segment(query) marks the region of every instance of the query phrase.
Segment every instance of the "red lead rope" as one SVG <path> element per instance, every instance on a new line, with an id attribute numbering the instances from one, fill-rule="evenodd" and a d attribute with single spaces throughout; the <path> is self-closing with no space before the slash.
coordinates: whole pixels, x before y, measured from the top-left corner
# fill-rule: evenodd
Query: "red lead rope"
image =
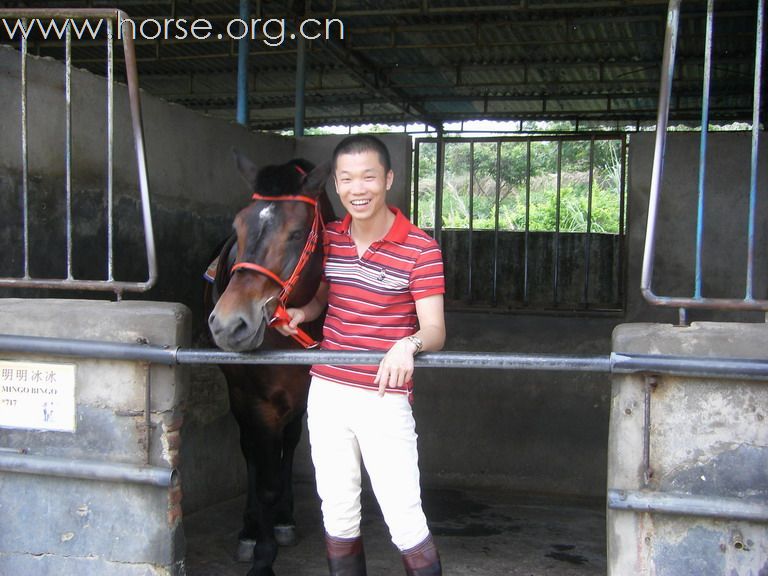
<path id="1" fill-rule="evenodd" d="M 278 297 L 275 310 L 268 324 L 273 327 L 290 323 L 290 317 L 284 309 L 292 291 L 299 279 L 302 272 L 315 250 L 323 225 L 319 207 L 316 200 L 307 196 L 263 196 L 257 193 L 252 196 L 252 200 L 261 200 L 269 202 L 278 201 L 293 201 L 304 202 L 313 206 L 314 212 L 312 226 L 299 259 L 293 271 L 287 280 L 283 281 L 277 274 L 261 265 L 249 262 L 239 262 L 233 265 L 231 273 L 239 269 L 248 269 L 263 274 L 280 285 L 282 289 Z M 313 348 L 320 345 L 305 332 L 299 328 L 297 334 L 291 336 L 306 348 Z"/>

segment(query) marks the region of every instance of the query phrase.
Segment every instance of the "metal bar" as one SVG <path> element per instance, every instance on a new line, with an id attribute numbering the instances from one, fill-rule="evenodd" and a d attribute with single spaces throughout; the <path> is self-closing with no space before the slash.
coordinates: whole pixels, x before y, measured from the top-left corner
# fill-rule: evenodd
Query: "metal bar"
<path id="1" fill-rule="evenodd" d="M 469 193 L 469 215 L 468 238 L 468 272 L 467 297 L 470 302 L 472 301 L 473 277 L 473 266 L 474 262 L 473 247 L 474 217 L 474 185 L 475 175 L 474 142 L 470 142 L 470 170 Z"/>
<path id="2" fill-rule="evenodd" d="M 416 366 L 434 368 L 461 368 L 546 370 L 551 371 L 607 372 L 610 368 L 610 358 L 597 356 L 589 357 L 493 353 L 447 352 L 421 353 L 415 360 Z M 308 353 L 304 351 L 265 351 L 257 353 L 231 353 L 218 350 L 205 350 L 177 349 L 176 356 L 178 364 L 241 364 L 343 364 L 375 365 L 380 362 L 385 354 L 376 352 L 337 352 L 317 351 Z"/>
<path id="3" fill-rule="evenodd" d="M 644 295 L 647 294 L 646 298 L 651 304 L 668 307 L 683 308 L 706 309 L 735 310 L 757 310 L 768 311 L 768 301 L 764 300 L 748 300 L 736 298 L 708 298 L 704 297 L 699 299 L 684 297 L 670 297 L 657 295 L 651 291 L 647 292 L 643 291 Z"/>
<path id="4" fill-rule="evenodd" d="M 296 68 L 295 91 L 295 109 L 294 132 L 295 138 L 304 136 L 305 103 L 306 79 L 306 43 L 304 37 L 298 34 L 297 43 Z"/>
<path id="5" fill-rule="evenodd" d="M 494 209 L 494 241 L 493 264 L 492 293 L 492 305 L 497 307 L 498 299 L 498 285 L 499 263 L 499 231 L 500 209 L 501 179 L 501 141 L 496 142 L 496 162 L 495 166 L 496 178 Z"/>
<path id="6" fill-rule="evenodd" d="M 152 367 L 151 363 L 143 362 L 142 365 L 145 377 L 144 417 L 144 438 L 146 455 L 145 453 L 145 464 L 150 465 L 151 454 L 150 450 L 151 444 L 152 420 L 151 422 L 151 402 L 152 394 L 151 373 Z"/>
<path id="7" fill-rule="evenodd" d="M 552 10 L 567 10 L 572 11 L 580 8 L 585 9 L 614 8 L 616 5 L 615 1 L 605 1 L 586 3 L 580 2 L 554 2 L 543 5 L 533 2 L 524 1 L 472 5 L 472 11 L 476 13 L 496 13 L 500 14 L 513 13 L 542 13 L 548 8 Z M 390 16 L 410 16 L 417 17 L 426 12 L 433 15 L 457 14 L 466 15 L 467 9 L 457 6 L 434 6 L 427 2 L 423 6 L 411 8 L 407 7 L 394 7 L 382 8 L 382 12 L 355 8 L 330 10 L 330 14 L 340 17 L 367 16 L 379 17 L 383 14 Z M 645 0 L 644 3 L 650 5 L 664 3 L 660 0 Z"/>
<path id="8" fill-rule="evenodd" d="M 695 285 L 694 298 L 702 298 L 702 269 L 705 192 L 706 159 L 708 132 L 711 77 L 712 44 L 713 26 L 713 16 L 714 0 L 708 0 L 707 8 L 704 73 L 702 93 L 702 109 L 699 162 L 698 181 L 698 194 L 696 240 Z"/>
<path id="9" fill-rule="evenodd" d="M 626 308 L 625 303 L 625 285 L 626 273 L 625 226 L 626 192 L 626 174 L 627 146 L 627 138 L 626 134 L 621 137 L 619 148 L 621 157 L 620 164 L 619 201 L 619 219 L 618 224 L 619 236 L 618 240 L 619 244 L 619 268 L 618 287 L 619 303 L 622 308 Z"/>
<path id="10" fill-rule="evenodd" d="M 15 288 L 30 288 L 91 291 L 114 292 L 118 294 L 125 292 L 143 292 L 149 289 L 156 281 L 157 273 L 150 275 L 151 285 L 146 282 L 125 282 L 121 281 L 66 279 L 50 278 L 0 278 L 0 285 Z"/>
<path id="11" fill-rule="evenodd" d="M 244 126 L 248 126 L 249 116 L 248 87 L 248 68 L 249 46 L 249 34 L 245 31 L 243 37 L 238 40 L 238 57 L 237 88 L 237 122 Z M 240 0 L 240 19 L 246 23 L 250 21 L 250 0 Z"/>
<path id="12" fill-rule="evenodd" d="M 49 338 L 13 335 L 0 335 L 0 349 L 4 352 L 49 354 L 54 356 L 73 357 L 80 357 L 132 361 L 144 361 L 166 365 L 176 365 L 176 350 L 170 348 L 140 344 L 131 344 L 112 342 L 55 338 Z"/>
<path id="13" fill-rule="evenodd" d="M 768 501 L 754 498 L 716 497 L 664 492 L 625 490 L 612 488 L 608 490 L 607 498 L 608 508 L 615 510 L 620 510 L 679 515 L 762 522 L 768 521 Z"/>
<path id="14" fill-rule="evenodd" d="M 648 301 L 655 301 L 655 295 L 651 289 L 655 255 L 656 229 L 660 202 L 660 192 L 663 173 L 663 165 L 666 146 L 667 128 L 676 50 L 681 0 L 670 0 L 667 19 L 662 66 L 662 73 L 659 92 L 654 158 L 652 170 L 643 264 L 641 278 L 641 292 Z"/>
<path id="15" fill-rule="evenodd" d="M 764 32 L 764 0 L 758 0 L 756 29 L 755 56 L 752 130 L 750 188 L 749 205 L 748 244 L 747 267 L 747 291 L 744 299 L 751 301 L 753 297 L 756 213 L 758 165 L 758 147 L 760 128 L 761 87 Z"/>
<path id="16" fill-rule="evenodd" d="M 260 109 L 266 111 L 271 110 L 275 111 L 275 117 L 266 118 L 252 118 L 250 126 L 266 130 L 282 130 L 290 128 L 293 123 L 293 115 L 288 115 L 282 110 L 293 107 L 292 97 L 284 103 L 269 102 L 265 101 L 260 104 Z M 308 125 L 320 127 L 331 124 L 342 124 L 349 121 L 351 114 L 359 115 L 359 107 L 355 104 L 351 113 L 348 105 L 346 112 L 338 111 L 331 114 L 314 116 Z M 620 117 L 627 122 L 635 120 L 635 113 L 617 111 L 602 113 L 588 111 L 581 114 L 585 119 L 595 121 L 607 121 Z M 538 121 L 540 116 L 532 112 L 511 112 L 497 111 L 487 119 L 501 121 L 517 121 L 521 116 L 527 120 Z M 718 113 L 712 118 L 725 121 L 738 121 L 741 114 L 747 114 L 752 111 L 734 106 L 727 110 L 714 108 Z M 368 117 L 369 122 L 389 123 L 396 124 L 402 122 L 402 117 L 395 113 L 373 112 Z M 678 121 L 692 121 L 700 119 L 700 109 L 688 107 L 684 110 L 679 110 L 677 116 Z M 468 113 L 455 113 L 445 117 L 445 122 L 457 122 L 463 119 L 474 120 L 473 116 Z M 566 120 L 570 118 L 569 113 L 563 111 L 550 113 L 550 120 Z M 231 110 L 231 105 L 225 106 L 204 106 L 207 111 L 222 110 Z M 639 114 L 643 120 L 649 122 L 656 119 L 651 112 L 641 112 Z M 201 110 L 203 105 L 190 103 L 186 105 Z M 365 104 L 372 104 L 366 100 Z"/>
<path id="17" fill-rule="evenodd" d="M 647 488 L 653 475 L 653 470 L 651 464 L 651 408 L 652 394 L 656 387 L 657 383 L 656 375 L 646 374 L 644 385 L 644 414 L 643 437 L 643 478 L 644 486 Z"/>
<path id="18" fill-rule="evenodd" d="M 682 376 L 693 376 L 743 380 L 768 380 L 768 359 L 706 358 L 612 353 L 608 356 L 588 356 L 455 352 L 427 352 L 416 357 L 416 366 L 436 368 L 469 368 L 598 372 L 617 374 L 654 373 Z M 344 352 L 289 350 L 275 350 L 246 353 L 236 353 L 213 349 L 170 348 L 164 346 L 0 334 L 0 352 L 6 352 L 128 361 L 145 361 L 163 365 L 210 364 L 293 364 L 298 365 L 321 364 L 341 364 L 376 365 L 383 359 L 383 352 Z"/>
<path id="19" fill-rule="evenodd" d="M 419 195 L 420 165 L 420 155 L 422 142 L 419 138 L 415 143 L 413 167 L 413 207 L 412 220 L 415 225 L 419 227 Z"/>
<path id="20" fill-rule="evenodd" d="M 486 89 L 519 87 L 529 89 L 528 93 L 514 96 L 482 95 L 488 102 L 503 101 L 540 101 L 540 97 L 532 95 L 533 92 L 544 90 L 549 86 L 546 82 L 503 81 L 496 83 L 465 82 L 454 87 L 468 89 L 472 89 L 481 92 Z M 195 95 L 205 100 L 213 99 L 220 100 L 222 105 L 228 105 L 234 100 L 232 92 L 217 85 L 203 90 L 192 91 L 180 89 L 170 92 L 164 92 L 164 97 L 179 99 Z M 593 88 L 594 93 L 581 95 L 581 100 L 598 101 L 612 100 L 622 97 L 621 87 L 627 88 L 628 80 L 602 81 L 599 86 Z M 404 82 L 399 79 L 406 76 L 407 71 L 400 67 L 387 69 L 393 74 L 398 74 L 391 82 L 399 88 L 407 88 L 424 93 L 446 88 L 446 84 L 433 81 L 427 82 Z M 204 54 L 163 55 L 162 60 L 166 64 L 196 61 L 232 59 L 229 53 L 218 54 L 211 52 Z M 270 88 L 263 87 L 249 91 L 252 96 L 270 97 L 276 100 L 275 104 L 284 105 L 285 101 L 293 97 L 293 91 L 278 87 Z M 440 93 L 420 96 L 414 99 L 419 102 L 450 102 L 462 100 L 458 97 L 444 92 Z M 657 80 L 632 81 L 631 86 L 645 97 L 650 97 L 657 85 Z M 322 89 L 324 97 L 346 93 L 345 89 L 323 85 L 318 78 L 311 86 L 316 89 Z M 297 50 L 277 50 L 273 53 L 250 50 L 249 55 L 254 58 L 263 55 L 283 55 L 287 57 L 293 55 Z M 692 80 L 685 80 L 683 89 L 686 96 L 700 96 L 699 86 L 694 84 Z M 727 88 L 726 94 L 735 95 L 743 95 L 744 80 L 739 79 Z M 80 57 L 74 60 L 74 64 L 81 67 L 100 63 L 101 59 Z M 564 91 L 568 88 L 583 88 L 583 83 L 562 81 L 558 85 Z M 139 62 L 156 62 L 156 57 L 146 55 L 141 58 Z M 373 97 L 365 101 L 372 103 L 386 102 L 385 98 Z M 624 108 L 613 105 L 605 111 L 621 112 Z M 45 44 L 46 51 L 53 52 L 55 42 Z M 577 99 L 565 93 L 561 99 L 567 101 Z M 628 66 L 643 68 L 640 63 L 631 62 Z M 725 68 L 725 62 L 717 61 Z M 137 45 L 142 46 L 143 42 L 137 41 Z M 314 101 L 323 101 L 320 96 Z M 653 68 L 651 64 L 644 68 Z M 472 119 L 470 115 L 463 118 Z"/>
<path id="21" fill-rule="evenodd" d="M 66 250 L 66 276 L 68 280 L 73 280 L 72 265 L 72 98 L 71 75 L 72 69 L 71 46 L 71 26 L 67 25 L 66 30 L 65 59 L 65 196 L 65 204 Z"/>
<path id="22" fill-rule="evenodd" d="M 176 469 L 153 466 L 135 465 L 113 462 L 106 462 L 90 460 L 83 460 L 17 453 L 0 451 L 0 472 L 6 472 L 113 482 L 121 482 L 150 485 L 167 488 L 175 485 L 179 479 Z"/>
<path id="23" fill-rule="evenodd" d="M 587 210 L 587 221 L 585 243 L 585 253 L 584 251 L 585 264 L 583 298 L 585 307 L 589 306 L 590 266 L 591 232 L 592 216 L 592 208 L 594 177 L 594 153 L 595 141 L 592 137 L 590 140 L 589 159 L 588 203 Z"/>
<path id="24" fill-rule="evenodd" d="M 21 133 L 22 155 L 22 230 L 24 278 L 30 279 L 29 260 L 29 215 L 28 211 L 29 199 L 29 168 L 28 145 L 28 110 L 27 87 L 27 63 L 28 45 L 26 37 L 23 36 L 21 43 L 21 68 L 20 73 L 21 95 Z M 24 19 L 24 26 L 27 27 L 27 21 Z"/>
<path id="25" fill-rule="evenodd" d="M 635 374 L 648 372 L 675 376 L 712 377 L 734 380 L 757 380 L 764 379 L 768 374 L 768 360 L 758 359 L 714 358 L 654 355 L 628 354 L 612 352 L 610 356 L 611 360 L 611 374 Z"/>
<path id="26" fill-rule="evenodd" d="M 525 223 L 524 250 L 524 289 L 523 302 L 526 306 L 529 302 L 529 260 L 530 238 L 530 202 L 531 180 L 531 138 L 526 139 L 526 170 Z"/>
<path id="27" fill-rule="evenodd" d="M 556 307 L 559 302 L 560 242 L 560 227 L 561 205 L 562 166 L 562 140 L 558 140 L 557 144 L 556 183 L 556 213 L 555 228 L 553 240 L 553 276 L 552 280 L 553 284 L 553 302 Z"/>
<path id="28" fill-rule="evenodd" d="M 114 181 L 114 28 L 112 20 L 107 20 L 108 33 L 107 46 L 107 193 L 107 213 L 106 217 L 107 241 L 107 281 L 114 281 L 114 227 L 113 223 Z"/>
<path id="29" fill-rule="evenodd" d="M 383 3 L 380 10 L 378 4 L 375 9 L 369 7 L 363 8 L 336 8 L 336 2 L 315 3 L 322 5 L 313 9 L 314 18 L 349 18 L 369 16 L 375 18 L 384 16 L 399 17 L 417 17 L 425 14 L 436 15 L 456 14 L 465 15 L 467 10 L 457 6 L 447 6 L 433 5 L 428 2 L 411 2 L 412 7 L 388 7 Z M 472 6 L 472 11 L 487 13 L 497 13 L 505 16 L 511 12 L 538 14 L 566 11 L 571 12 L 589 10 L 614 9 L 617 5 L 617 0 L 583 1 L 564 0 L 540 5 L 529 0 L 518 0 L 514 2 L 487 2 Z M 621 19 L 633 22 L 655 21 L 653 17 L 640 14 L 628 16 Z M 665 5 L 667 0 L 636 0 L 635 4 L 646 6 Z M 265 11 L 265 17 L 271 15 L 277 17 L 284 15 L 283 5 L 277 5 L 269 12 Z M 145 6 L 148 0 L 124 0 L 119 3 L 125 6 Z M 232 15 L 221 12 L 205 16 L 211 20 L 228 20 Z M 582 16 L 577 14 L 579 22 L 604 21 L 595 16 Z M 428 30 L 434 28 L 426 25 L 412 25 L 420 30 Z M 493 21 L 495 26 L 507 26 L 506 20 Z M 148 17 L 163 18 L 165 13 L 154 13 Z M 373 30 L 386 30 L 379 26 L 369 28 Z M 740 13 L 736 7 L 731 13 Z M 197 0 L 191 0 L 187 3 L 195 4 Z M 167 0 L 161 4 L 173 3 Z"/>
<path id="30" fill-rule="evenodd" d="M 134 144 L 137 162 L 138 176 L 142 206 L 142 218 L 144 227 L 146 255 L 148 267 L 148 277 L 146 281 L 141 283 L 122 283 L 126 289 L 142 292 L 150 289 L 157 281 L 157 264 L 155 243 L 150 205 L 149 188 L 145 147 L 144 142 L 140 95 L 134 43 L 132 35 L 124 35 L 123 41 L 126 71 L 125 70 L 128 87 L 132 126 L 134 137 Z M 128 16 L 122 11 L 116 10 L 118 22 Z"/>
<path id="31" fill-rule="evenodd" d="M 435 181 L 436 185 L 435 194 L 434 221 L 434 237 L 438 244 L 441 245 L 442 217 L 443 188 L 445 164 L 445 144 L 441 125 L 438 130 L 436 145 L 436 168 Z"/>

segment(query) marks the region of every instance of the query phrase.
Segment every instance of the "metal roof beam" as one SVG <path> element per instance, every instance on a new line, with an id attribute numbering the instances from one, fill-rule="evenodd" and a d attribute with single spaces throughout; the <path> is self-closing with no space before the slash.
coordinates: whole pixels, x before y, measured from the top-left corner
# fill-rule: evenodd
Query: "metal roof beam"
<path id="1" fill-rule="evenodd" d="M 539 5 L 533 5 L 527 0 L 517 0 L 517 2 L 490 3 L 473 5 L 468 9 L 466 6 L 444 6 L 436 5 L 434 0 L 422 0 L 420 8 L 392 8 L 370 9 L 337 9 L 329 11 L 312 11 L 320 16 L 345 17 L 349 18 L 358 17 L 373 17 L 390 16 L 394 17 L 437 16 L 455 15 L 465 17 L 468 10 L 473 14 L 545 13 L 550 13 L 556 11 L 566 11 L 570 12 L 588 10 L 624 9 L 628 6 L 626 0 L 595 0 L 567 1 L 556 3 L 546 3 Z M 656 6 L 667 6 L 669 0 L 633 0 L 632 7 Z"/>
<path id="2" fill-rule="evenodd" d="M 482 118 L 469 114 L 452 114 L 443 116 L 442 121 L 446 123 L 477 120 L 504 121 L 562 121 L 617 122 L 633 123 L 641 122 L 653 124 L 656 119 L 656 110 L 643 111 L 623 110 L 612 111 L 607 113 L 603 110 L 575 113 L 571 111 L 549 112 L 543 114 L 539 111 L 531 112 L 498 112 L 486 114 Z M 411 122 L 400 114 L 372 114 L 366 113 L 365 116 L 338 114 L 308 116 L 304 125 L 308 128 L 339 124 L 361 124 L 365 123 L 400 124 Z M 292 122 L 292 117 L 288 111 L 285 117 L 259 120 L 253 120 L 249 126 L 254 129 L 267 130 L 277 130 L 288 129 Z M 697 123 L 700 119 L 700 109 L 689 108 L 675 113 L 671 118 L 673 123 L 688 122 Z M 728 122 L 739 121 L 738 110 L 733 113 L 728 110 L 710 118 L 712 122 Z"/>

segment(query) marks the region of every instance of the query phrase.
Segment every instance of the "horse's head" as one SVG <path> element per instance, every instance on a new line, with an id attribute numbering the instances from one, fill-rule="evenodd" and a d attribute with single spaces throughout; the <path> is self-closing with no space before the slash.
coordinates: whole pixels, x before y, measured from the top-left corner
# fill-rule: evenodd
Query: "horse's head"
<path id="1" fill-rule="evenodd" d="M 234 233 L 220 254 L 214 289 L 218 299 L 208 321 L 213 340 L 222 349 L 241 352 L 257 348 L 261 345 L 276 302 L 297 306 L 305 303 L 314 295 L 320 278 L 322 239 L 312 240 L 318 234 L 330 205 L 323 191 L 330 171 L 328 165 L 315 168 L 307 161 L 293 160 L 285 164 L 268 166 L 260 170 L 246 158 L 236 153 L 238 169 L 253 190 L 253 202 L 238 213 L 233 222 Z"/>

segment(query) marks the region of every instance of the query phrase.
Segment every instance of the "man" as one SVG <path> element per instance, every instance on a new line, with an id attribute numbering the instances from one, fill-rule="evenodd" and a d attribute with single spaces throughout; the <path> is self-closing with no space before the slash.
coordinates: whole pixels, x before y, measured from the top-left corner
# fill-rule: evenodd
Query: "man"
<path id="1" fill-rule="evenodd" d="M 322 348 L 328 350 L 366 350 L 387 351 L 379 366 L 313 366 L 308 405 L 308 424 L 318 492 L 321 498 L 330 573 L 335 576 L 364 576 L 366 571 L 360 524 L 361 463 L 363 459 L 394 544 L 401 552 L 408 576 L 441 576 L 441 563 L 421 506 L 416 433 L 412 410 L 414 356 L 422 351 L 441 350 L 445 339 L 443 304 L 444 284 L 442 257 L 437 243 L 386 202 L 394 178 L 388 149 L 379 139 L 364 134 L 346 137 L 334 150 L 333 161 L 336 190 L 348 216 L 326 227 L 324 278 L 313 300 L 303 307 L 287 310 L 293 320 L 280 331 L 291 335 L 300 323 L 315 319 L 327 308 Z"/>

